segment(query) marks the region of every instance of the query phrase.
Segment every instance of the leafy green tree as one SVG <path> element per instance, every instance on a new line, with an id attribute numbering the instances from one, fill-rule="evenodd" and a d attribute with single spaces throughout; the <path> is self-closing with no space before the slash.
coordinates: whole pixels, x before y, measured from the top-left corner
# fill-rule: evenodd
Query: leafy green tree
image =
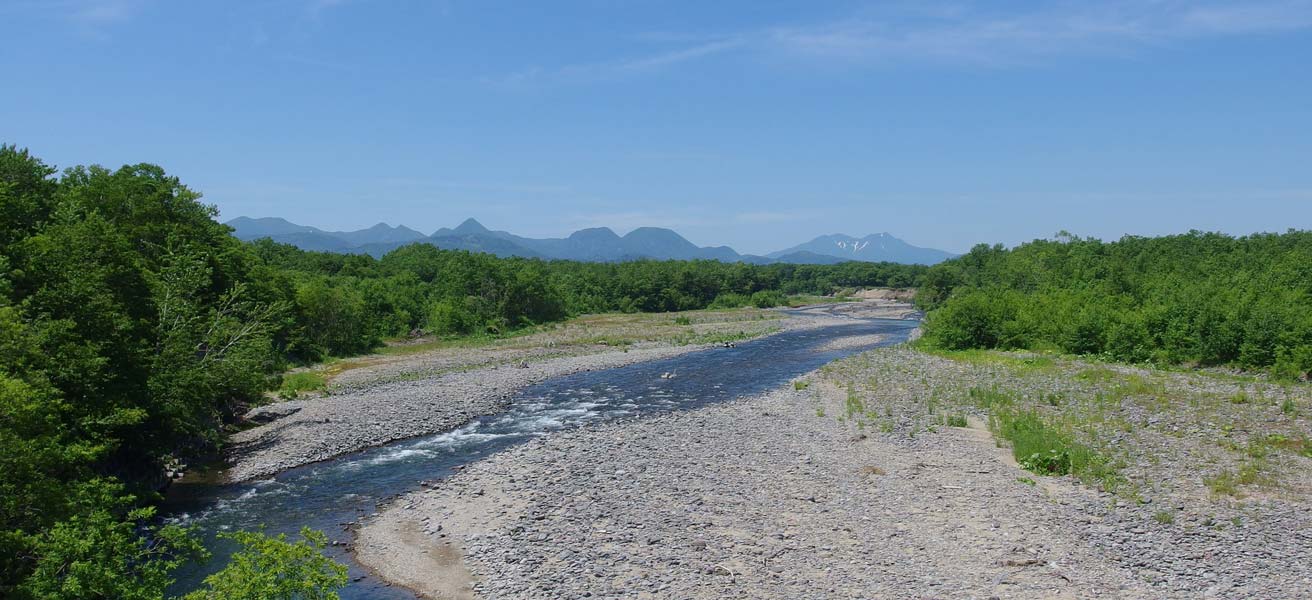
<path id="1" fill-rule="evenodd" d="M 296 306 L 310 346 L 307 350 L 316 358 L 329 355 L 344 355 L 366 351 L 377 344 L 378 340 L 372 336 L 363 296 L 350 286 L 349 280 L 334 282 L 324 278 L 313 278 L 301 284 L 296 291 Z"/>
<path id="2" fill-rule="evenodd" d="M 158 600 L 173 581 L 170 573 L 184 563 L 203 557 L 205 552 L 187 530 L 174 526 L 151 526 L 155 510 L 149 507 L 129 509 L 134 499 L 123 494 L 119 485 L 102 480 L 93 480 L 77 486 L 75 491 L 79 512 L 34 536 L 29 551 L 37 557 L 34 570 L 17 589 L 16 597 L 46 600 L 78 600 L 92 598 L 135 600 Z"/>
<path id="3" fill-rule="evenodd" d="M 183 600 L 326 600 L 338 598 L 337 590 L 347 583 L 347 568 L 324 555 L 322 551 L 326 544 L 326 535 L 304 527 L 301 531 L 302 539 L 293 543 L 288 541 L 286 535 L 269 536 L 259 532 L 239 532 L 219 534 L 238 543 L 242 548 L 233 554 L 225 568 L 205 579 L 204 588 L 186 595 Z"/>

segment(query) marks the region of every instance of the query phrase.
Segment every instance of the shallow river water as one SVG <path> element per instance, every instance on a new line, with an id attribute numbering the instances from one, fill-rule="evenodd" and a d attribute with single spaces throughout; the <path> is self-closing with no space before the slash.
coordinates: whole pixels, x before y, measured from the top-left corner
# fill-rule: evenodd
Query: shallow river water
<path id="1" fill-rule="evenodd" d="M 445 477 L 458 467 L 525 440 L 558 430 L 616 418 L 685 409 L 765 392 L 833 360 L 875 347 L 903 342 L 918 323 L 910 320 L 852 319 L 849 323 L 816 329 L 785 332 L 728 348 L 715 348 L 662 360 L 556 378 L 520 391 L 505 412 L 477 419 L 454 431 L 406 440 L 283 472 L 273 479 L 232 485 L 175 485 L 164 508 L 172 521 L 199 527 L 216 559 L 210 564 L 180 574 L 179 591 L 193 588 L 205 574 L 220 566 L 232 549 L 213 535 L 224 530 L 265 528 L 267 533 L 296 532 L 304 525 L 327 532 L 329 539 L 350 543 L 351 535 L 342 525 L 375 512 L 380 503 L 396 495 L 418 489 L 420 482 Z M 409 591 L 385 585 L 351 561 L 343 545 L 329 549 L 333 557 L 350 565 L 352 583 L 340 594 L 347 599 L 415 598 Z M 848 336 L 883 334 L 881 342 L 826 350 L 827 343 Z"/>

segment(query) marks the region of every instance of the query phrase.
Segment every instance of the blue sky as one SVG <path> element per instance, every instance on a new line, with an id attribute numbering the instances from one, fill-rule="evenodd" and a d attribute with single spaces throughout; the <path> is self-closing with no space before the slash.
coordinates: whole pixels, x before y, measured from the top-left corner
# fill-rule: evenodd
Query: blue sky
<path id="1" fill-rule="evenodd" d="M 430 231 L 473 215 L 489 226 L 528 235 L 562 235 L 586 226 L 669 226 L 700 244 L 729 244 L 746 253 L 771 251 L 826 233 L 890 232 L 916 244 L 961 251 L 980 241 L 1014 243 L 1065 231 L 1107 238 L 1202 229 L 1240 233 L 1312 227 L 1312 0 L 1081 2 L 664 2 L 633 0 L 574 2 L 275 0 L 259 2 L 187 2 L 116 0 L 0 0 L 0 141 L 25 146 L 57 166 L 151 162 L 162 165 L 219 207 L 224 216 L 276 216 L 329 229 L 355 229 L 384 220 Z"/>

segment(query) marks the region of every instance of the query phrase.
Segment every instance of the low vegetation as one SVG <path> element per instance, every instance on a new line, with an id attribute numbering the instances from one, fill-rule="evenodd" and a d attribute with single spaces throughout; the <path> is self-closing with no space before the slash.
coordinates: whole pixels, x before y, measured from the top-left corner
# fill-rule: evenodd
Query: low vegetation
<path id="1" fill-rule="evenodd" d="M 969 427 L 972 415 L 984 420 L 1000 446 L 1007 447 L 1019 465 L 1037 477 L 1067 476 L 1130 501 L 1173 495 L 1196 503 L 1200 497 L 1221 501 L 1252 496 L 1306 497 L 1312 494 L 1312 443 L 1305 408 L 1312 404 L 1312 386 L 1230 375 L 1132 367 L 1049 354 L 976 350 L 955 351 L 888 348 L 841 360 L 822 368 L 822 378 L 840 387 L 843 422 L 854 427 L 901 436 L 915 436 L 949 427 Z"/>
<path id="2" fill-rule="evenodd" d="M 326 380 L 322 373 L 314 371 L 299 371 L 283 375 L 278 394 L 280 398 L 287 399 L 295 399 L 301 394 L 308 392 L 316 392 L 322 390 L 326 387 Z"/>
<path id="3" fill-rule="evenodd" d="M 1012 249 L 981 245 L 962 257 L 934 266 L 926 274 L 916 301 L 927 311 L 926 340 L 941 348 L 952 350 L 980 348 L 1051 350 L 1133 363 L 1236 366 L 1244 369 L 1267 371 L 1283 379 L 1307 378 L 1312 368 L 1312 294 L 1307 285 L 1312 276 L 1312 232 L 1293 231 L 1238 237 L 1199 232 L 1156 238 L 1127 237 L 1112 243 L 1060 234 L 1056 240 L 1038 240 Z"/>

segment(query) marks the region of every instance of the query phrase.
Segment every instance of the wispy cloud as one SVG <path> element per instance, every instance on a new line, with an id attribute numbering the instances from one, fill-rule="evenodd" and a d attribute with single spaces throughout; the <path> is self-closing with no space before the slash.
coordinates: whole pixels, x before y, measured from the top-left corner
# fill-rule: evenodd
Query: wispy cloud
<path id="1" fill-rule="evenodd" d="M 1127 55 L 1149 47 L 1192 39 L 1271 34 L 1312 29 L 1312 0 L 1112 0 L 1096 2 L 1055 2 L 1025 5 L 1021 10 L 999 11 L 994 3 L 976 2 L 939 4 L 900 3 L 833 21 L 798 25 L 793 24 L 713 35 L 698 35 L 667 32 L 640 34 L 633 38 L 642 45 L 675 45 L 672 49 L 595 62 L 531 68 L 488 81 L 510 85 L 546 82 L 575 82 L 611 79 L 672 68 L 730 52 L 872 66 L 923 62 L 1001 67 L 1036 63 L 1074 54 Z"/>
<path id="2" fill-rule="evenodd" d="M 85 0 L 71 4 L 69 18 L 78 23 L 91 26 L 101 26 L 126 21 L 131 17 L 137 7 L 137 3 L 126 0 Z"/>
<path id="3" fill-rule="evenodd" d="M 621 77 L 650 71 L 700 59 L 732 50 L 746 43 L 745 39 L 726 37 L 662 52 L 645 54 L 621 59 L 591 63 L 572 64 L 553 68 L 534 67 L 488 81 L 512 86 L 542 81 L 588 81 Z"/>
<path id="4" fill-rule="evenodd" d="M 5 2 L 0 2 L 0 16 L 59 20 L 87 27 L 99 27 L 127 21 L 136 14 L 145 0 L 10 0 Z"/>
<path id="5" fill-rule="evenodd" d="M 1259 0 L 1216 2 L 1195 2 L 1183 0 L 1125 2 L 1061 3 L 1023 12 L 1001 14 L 971 7 L 929 15 L 882 14 L 809 27 L 780 27 L 767 32 L 767 43 L 781 50 L 801 55 L 880 62 L 924 60 L 1000 65 L 1029 62 L 1074 53 L 1127 53 L 1144 46 L 1197 38 L 1265 34 L 1312 28 L 1312 0 Z"/>

